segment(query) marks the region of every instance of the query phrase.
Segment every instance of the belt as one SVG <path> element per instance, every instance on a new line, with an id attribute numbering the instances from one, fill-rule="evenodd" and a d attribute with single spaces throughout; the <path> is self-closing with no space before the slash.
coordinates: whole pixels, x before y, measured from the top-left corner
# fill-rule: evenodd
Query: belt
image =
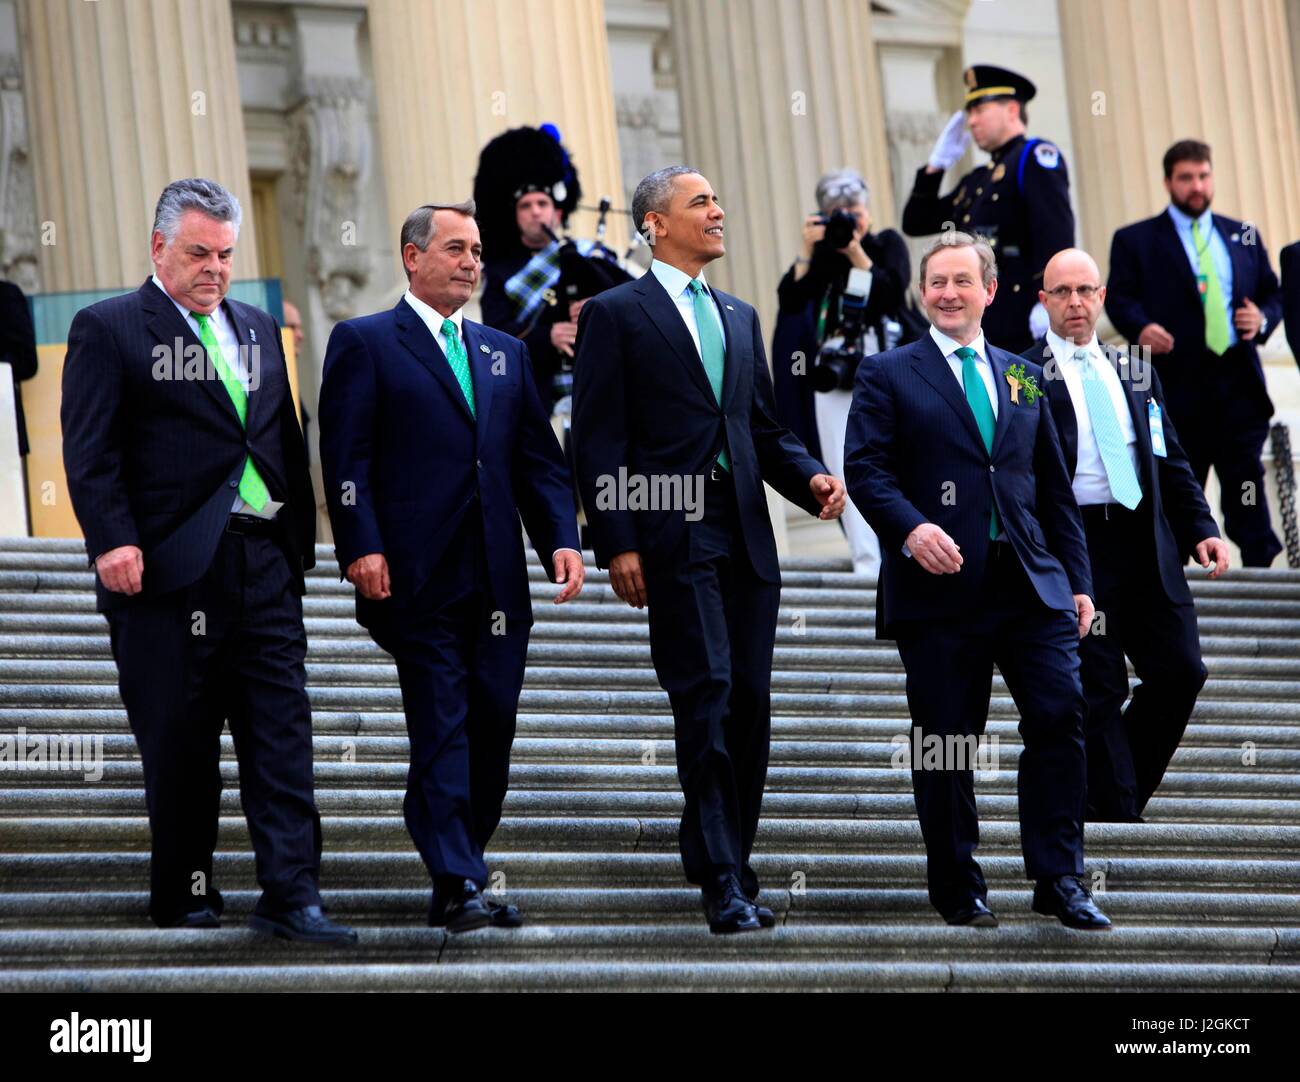
<path id="1" fill-rule="evenodd" d="M 1115 503 L 1084 505 L 1080 507 L 1081 515 L 1085 523 L 1092 524 L 1101 522 L 1121 520 L 1129 518 L 1135 515 L 1136 511 L 1128 509 L 1124 505 Z"/>
<path id="2" fill-rule="evenodd" d="M 233 513 L 228 516 L 226 527 L 226 532 L 242 535 L 259 536 L 272 536 L 276 531 L 276 525 L 275 520 L 241 513 Z"/>

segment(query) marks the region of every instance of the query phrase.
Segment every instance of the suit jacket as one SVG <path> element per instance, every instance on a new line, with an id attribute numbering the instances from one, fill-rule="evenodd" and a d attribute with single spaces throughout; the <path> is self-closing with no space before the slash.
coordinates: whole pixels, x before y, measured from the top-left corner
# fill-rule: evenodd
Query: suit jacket
<path id="1" fill-rule="evenodd" d="M 38 361 L 34 328 L 27 300 L 19 287 L 9 281 L 0 281 L 0 361 L 11 365 L 14 390 L 16 422 L 19 453 L 25 456 L 29 451 L 29 447 L 19 382 L 36 376 Z"/>
<path id="2" fill-rule="evenodd" d="M 1280 253 L 1281 288 L 1281 302 L 1288 344 L 1298 365 L 1300 365 L 1300 241 L 1296 241 L 1282 249 Z"/>
<path id="3" fill-rule="evenodd" d="M 1136 510 L 1149 522 L 1160 582 L 1170 602 L 1192 604 L 1192 599 L 1182 565 L 1200 541 L 1219 536 L 1218 528 L 1180 442 L 1164 398 L 1159 375 L 1143 361 L 1103 343 L 1100 347 L 1117 371 L 1137 436 L 1138 473 L 1144 497 Z M 1045 337 L 1038 340 L 1023 356 L 1044 365 L 1044 385 L 1057 427 L 1069 477 L 1073 481 L 1078 463 L 1078 419 L 1066 383 L 1055 363 Z M 1166 457 L 1154 455 L 1149 420 L 1149 403 L 1153 401 L 1161 408 Z"/>
<path id="4" fill-rule="evenodd" d="M 210 566 L 235 499 L 246 456 L 251 455 L 273 499 L 285 503 L 276 517 L 278 542 L 285 551 L 301 595 L 304 571 L 314 566 L 315 501 L 277 326 L 269 314 L 228 297 L 222 302 L 255 376 L 243 425 L 220 378 L 207 378 L 208 359 L 196 332 L 165 293 L 148 279 L 137 292 L 98 302 L 78 312 L 70 328 L 62 382 L 63 455 L 73 507 L 84 534 L 90 561 L 107 550 L 130 544 L 143 549 L 143 591 L 133 597 L 108 591 L 96 580 L 100 612 L 179 589 L 196 581 Z"/>
<path id="5" fill-rule="evenodd" d="M 1019 362 L 1042 385 L 1041 367 L 986 343 L 999 403 L 991 455 L 986 449 L 962 388 L 930 334 L 913 343 L 869 358 L 860 365 L 846 434 L 845 473 L 850 497 L 880 538 L 882 554 L 881 580 L 877 595 L 877 636 L 892 638 L 900 621 L 961 620 L 977 602 L 991 543 L 988 534 L 991 505 L 995 499 L 1002 526 L 1041 601 L 1050 608 L 1074 613 L 1073 595 L 1093 593 L 1083 524 L 1073 496 L 1052 414 L 1040 396 L 1031 404 L 1023 392 L 1013 406 L 1004 372 Z M 902 551 L 909 532 L 926 521 L 942 527 L 959 546 L 965 563 L 953 575 L 932 575 Z"/>
<path id="6" fill-rule="evenodd" d="M 1135 342 L 1142 328 L 1153 321 L 1163 326 L 1175 339 L 1173 351 L 1152 357 L 1175 415 L 1189 426 L 1201 411 L 1200 366 L 1189 363 L 1205 357 L 1205 319 L 1196 279 L 1170 214 L 1165 212 L 1117 230 L 1112 242 L 1105 309 L 1116 328 L 1129 342 Z M 1247 244 L 1242 222 L 1214 213 L 1213 224 L 1228 246 L 1233 270 L 1233 309 L 1248 296 L 1262 311 L 1268 322 L 1265 333 L 1233 347 L 1245 357 L 1246 390 L 1252 395 L 1265 419 L 1274 411 L 1257 351 L 1282 318 L 1280 289 L 1261 238 Z"/>
<path id="7" fill-rule="evenodd" d="M 721 405 L 715 399 L 698 352 L 676 305 L 655 276 L 649 273 L 588 300 L 581 311 L 574 374 L 573 436 L 579 482 L 598 565 L 604 568 L 616 554 L 636 550 L 649 565 L 678 559 L 686 531 L 685 509 L 633 510 L 623 507 L 603 508 L 597 493 L 622 470 L 644 477 L 704 477 L 724 444 L 729 455 L 743 536 L 754 571 L 765 582 L 780 583 L 779 566 L 763 483 L 815 515 L 821 508 L 808 486 L 811 477 L 826 470 L 775 417 L 773 394 L 757 313 L 749 304 L 710 286 L 725 331 L 726 351 Z"/>
<path id="8" fill-rule="evenodd" d="M 526 346 L 510 335 L 463 319 L 463 336 L 474 388 L 476 412 L 473 416 L 445 355 L 420 317 L 403 298 L 393 309 L 336 324 L 327 347 L 318 411 L 323 478 L 341 576 L 358 557 L 379 552 L 387 557 L 393 598 L 380 603 L 357 597 L 357 619 L 366 626 L 391 602 L 408 603 L 423 587 L 469 513 L 482 516 L 487 580 L 496 608 L 511 619 L 533 622 L 520 517 L 548 575 L 553 577 L 553 552 L 559 548 L 580 549 L 571 482 L 559 447 L 537 393 Z"/>

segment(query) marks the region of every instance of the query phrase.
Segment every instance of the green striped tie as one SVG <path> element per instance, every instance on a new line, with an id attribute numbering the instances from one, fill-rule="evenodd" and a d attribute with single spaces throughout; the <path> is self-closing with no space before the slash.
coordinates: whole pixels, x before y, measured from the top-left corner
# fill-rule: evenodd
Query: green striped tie
<path id="1" fill-rule="evenodd" d="M 693 295 L 694 312 L 699 336 L 701 359 L 715 399 L 720 406 L 721 400 L 725 362 L 725 348 L 715 311 L 711 311 L 712 304 L 702 282 L 693 278 L 688 285 Z M 717 462 L 723 469 L 730 470 L 729 458 L 725 448 L 718 455 Z"/>
<path id="2" fill-rule="evenodd" d="M 219 346 L 209 316 L 193 312 L 199 328 L 199 336 L 234 405 L 241 424 L 246 428 L 247 392 L 239 378 L 229 366 Z M 250 455 L 246 457 L 238 489 L 238 496 L 255 511 L 260 512 L 269 500 L 269 493 Z"/>
<path id="3" fill-rule="evenodd" d="M 476 417 L 476 410 L 474 392 L 467 356 L 455 323 L 448 317 L 441 326 L 446 344 L 446 357 L 465 398 L 472 416 Z"/>

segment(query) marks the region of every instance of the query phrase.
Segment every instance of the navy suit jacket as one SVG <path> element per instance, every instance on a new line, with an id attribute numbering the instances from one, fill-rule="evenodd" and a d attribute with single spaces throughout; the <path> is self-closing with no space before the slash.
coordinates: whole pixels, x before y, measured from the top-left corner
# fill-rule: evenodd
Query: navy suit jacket
<path id="1" fill-rule="evenodd" d="M 1288 344 L 1296 361 L 1300 365 L 1300 241 L 1296 241 L 1282 249 L 1279 257 L 1281 277 L 1281 302 Z"/>
<path id="2" fill-rule="evenodd" d="M 999 403 L 991 455 L 985 447 L 963 389 L 929 333 L 914 343 L 870 357 L 860 365 L 846 434 L 845 469 L 848 493 L 881 540 L 882 564 L 877 600 L 877 637 L 893 638 L 900 621 L 961 620 L 977 604 L 991 542 L 987 533 L 994 499 L 1004 531 L 1041 601 L 1047 608 L 1075 613 L 1073 594 L 1092 594 L 1091 574 L 1081 518 L 1070 485 L 1051 411 L 1040 396 L 1031 404 L 1023 390 L 1013 405 L 1004 372 L 1020 362 L 1042 387 L 1041 367 L 986 343 Z M 926 521 L 938 525 L 959 545 L 964 565 L 956 574 L 932 575 L 902 551 L 909 532 Z"/>
<path id="3" fill-rule="evenodd" d="M 1205 355 L 1205 317 L 1196 279 L 1169 212 L 1118 229 L 1112 242 L 1105 309 L 1117 330 L 1130 342 L 1136 342 L 1143 327 L 1152 321 L 1161 325 L 1175 338 L 1172 352 L 1152 357 L 1175 414 L 1189 424 L 1197 415 L 1199 369 L 1188 363 Z M 1248 296 L 1261 310 L 1269 323 L 1264 333 L 1249 341 L 1238 340 L 1236 350 L 1244 352 L 1246 384 L 1267 419 L 1273 411 L 1258 350 L 1282 318 L 1281 292 L 1262 239 L 1255 235 L 1250 244 L 1242 222 L 1214 213 L 1213 224 L 1228 246 L 1233 270 L 1233 310 Z"/>
<path id="4" fill-rule="evenodd" d="M 729 456 L 743 536 L 754 572 L 765 582 L 780 583 L 779 565 L 763 482 L 814 515 L 821 509 L 808 484 L 813 475 L 827 471 L 775 417 L 772 387 L 757 314 L 750 305 L 710 286 L 725 330 L 726 352 L 721 405 L 716 401 L 696 347 L 675 303 L 651 272 L 588 299 L 581 311 L 574 372 L 573 433 L 579 483 L 598 565 L 604 567 L 620 552 L 638 551 L 649 566 L 677 559 L 686 533 L 685 509 L 634 510 L 623 507 L 603 508 L 597 497 L 604 478 L 617 478 L 620 469 L 644 477 L 703 477 L 724 443 Z"/>
<path id="5" fill-rule="evenodd" d="M 1119 376 L 1135 429 L 1139 479 L 1144 496 L 1136 511 L 1148 518 L 1152 532 L 1159 577 L 1167 597 L 1175 603 L 1193 603 L 1183 568 L 1185 560 L 1204 539 L 1219 536 L 1218 528 L 1182 447 L 1166 404 L 1160 380 L 1153 366 L 1101 342 L 1101 348 Z M 1044 365 L 1044 386 L 1053 412 L 1069 476 L 1073 482 L 1077 466 L 1078 446 L 1078 420 L 1070 394 L 1045 338 L 1041 338 L 1023 356 Z M 1149 403 L 1153 401 L 1161 408 L 1166 457 L 1154 455 L 1150 428 Z"/>
<path id="6" fill-rule="evenodd" d="M 361 555 L 385 554 L 393 598 L 378 603 L 357 596 L 358 620 L 365 625 L 392 601 L 405 605 L 421 590 L 468 513 L 481 514 L 487 575 L 495 607 L 511 619 L 533 621 L 520 517 L 549 577 L 553 577 L 553 553 L 558 548 L 580 549 L 570 477 L 534 383 L 526 346 L 514 337 L 465 319 L 462 332 L 472 375 L 476 408 L 473 416 L 439 343 L 404 298 L 393 309 L 336 324 L 328 343 L 318 409 L 323 477 L 341 574 Z"/>
<path id="7" fill-rule="evenodd" d="M 273 499 L 284 503 L 277 516 L 277 540 L 284 549 L 301 595 L 304 571 L 314 566 L 315 503 L 302 434 L 292 399 L 277 325 L 269 314 L 228 297 L 222 302 L 255 376 L 243 425 L 221 380 L 211 373 L 198 334 L 163 291 L 147 279 L 137 292 L 104 300 L 79 311 L 71 324 L 62 380 L 63 455 L 71 499 L 91 558 L 123 545 L 138 545 L 143 553 L 142 593 L 130 596 L 108 591 L 96 580 L 98 608 L 103 612 L 190 585 L 208 570 L 231 512 L 246 456 L 251 455 Z"/>

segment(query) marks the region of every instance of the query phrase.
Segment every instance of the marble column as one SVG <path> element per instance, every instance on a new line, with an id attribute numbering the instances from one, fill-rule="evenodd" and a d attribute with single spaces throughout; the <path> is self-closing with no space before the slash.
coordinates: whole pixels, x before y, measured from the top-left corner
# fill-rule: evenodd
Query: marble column
<path id="1" fill-rule="evenodd" d="M 559 128 L 581 178 L 584 208 L 608 194 L 619 205 L 622 191 L 614 105 L 602 0 L 414 0 L 386 0 L 369 6 L 368 21 L 380 131 L 380 148 L 393 246 L 406 214 L 424 202 L 457 202 L 470 197 L 480 149 L 506 128 L 551 122 Z M 593 237 L 597 214 L 581 208 L 570 217 L 570 231 L 581 237 Z M 628 235 L 624 221 L 611 219 L 608 242 L 619 251 Z"/>
<path id="2" fill-rule="evenodd" d="M 17 9 L 35 193 L 39 273 L 45 291 L 125 289 L 139 284 L 149 272 L 148 245 L 155 203 L 168 181 L 202 175 L 221 182 L 240 199 L 246 211 L 235 257 L 234 278 L 257 277 L 243 118 L 239 97 L 230 4 L 190 0 L 20 0 Z"/>

